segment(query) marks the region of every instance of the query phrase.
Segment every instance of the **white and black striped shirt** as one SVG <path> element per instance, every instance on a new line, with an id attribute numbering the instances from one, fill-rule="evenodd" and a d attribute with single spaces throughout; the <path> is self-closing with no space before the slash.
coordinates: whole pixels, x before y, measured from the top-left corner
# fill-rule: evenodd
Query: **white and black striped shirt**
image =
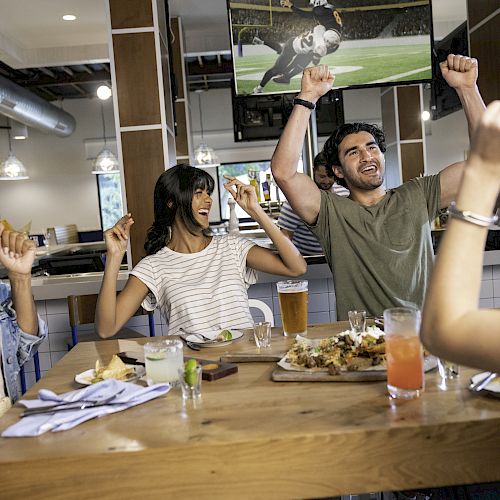
<path id="1" fill-rule="evenodd" d="M 153 255 L 148 256 L 141 260 L 131 273 L 143 282 L 149 288 L 150 292 L 142 304 L 145 309 L 152 310 L 158 307 L 169 324 L 169 335 L 179 334 L 181 328 L 188 332 L 196 332 L 227 328 L 245 328 L 252 327 L 253 323 L 248 304 L 247 288 L 256 282 L 256 272 L 246 266 L 247 255 L 254 243 L 247 239 L 231 235 L 212 236 L 212 240 L 204 250 L 194 253 L 179 253 L 165 247 Z"/>

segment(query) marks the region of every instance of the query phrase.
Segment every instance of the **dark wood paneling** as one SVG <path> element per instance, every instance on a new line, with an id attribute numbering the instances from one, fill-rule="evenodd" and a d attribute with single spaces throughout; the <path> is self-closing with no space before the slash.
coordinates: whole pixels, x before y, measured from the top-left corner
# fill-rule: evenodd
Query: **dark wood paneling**
<path id="1" fill-rule="evenodd" d="M 405 182 L 413 178 L 414 178 L 424 174 L 423 143 L 406 143 L 401 145 L 401 152 L 402 172 L 403 182 Z"/>
<path id="2" fill-rule="evenodd" d="M 132 228 L 131 239 L 132 261 L 134 266 L 145 255 L 144 246 L 147 231 L 153 222 L 153 204 L 154 186 L 159 176 L 164 170 L 163 144 L 161 130 L 145 130 L 147 131 L 122 132 L 121 137 L 128 211 L 133 215 L 135 223 Z"/>
<path id="3" fill-rule="evenodd" d="M 477 24 L 485 18 L 492 14 L 494 11 L 500 7 L 500 3 L 499 0 L 468 0 L 468 10 L 469 28 L 473 28 Z"/>
<path id="4" fill-rule="evenodd" d="M 160 109 L 154 33 L 113 34 L 113 43 L 115 63 L 118 101 L 120 121 L 120 126 L 136 126 L 154 124 L 159 124 L 161 120 Z"/>
<path id="5" fill-rule="evenodd" d="M 111 24 L 113 29 L 137 28 L 142 27 L 149 27 L 153 26 L 153 21 L 152 4 L 151 0 L 110 0 Z"/>
<path id="6" fill-rule="evenodd" d="M 176 156 L 188 156 L 189 154 L 187 135 L 186 111 L 184 102 L 175 102 L 177 132 L 176 137 Z M 182 160 L 183 162 L 187 162 L 187 160 Z"/>
<path id="7" fill-rule="evenodd" d="M 414 85 L 412 86 L 398 87 L 397 90 L 398 112 L 399 118 L 400 140 L 408 140 L 421 139 L 422 137 L 421 115 L 419 87 Z"/>
<path id="8" fill-rule="evenodd" d="M 382 117 L 383 129 L 386 137 L 386 141 L 388 144 L 392 143 L 396 141 L 396 131 L 397 127 L 396 122 L 394 98 L 394 92 L 391 87 L 391 90 L 384 93 L 381 97 L 381 103 Z"/>
<path id="9" fill-rule="evenodd" d="M 479 73 L 478 84 L 484 99 L 487 104 L 500 97 L 500 15 L 497 15 L 482 26 L 470 34 L 470 38 L 471 54 L 479 60 Z M 497 6 L 499 6 L 500 2 L 497 0 Z"/>
<path id="10" fill-rule="evenodd" d="M 171 18 L 171 29 L 174 35 L 174 39 L 171 44 L 171 48 L 173 71 L 176 79 L 177 87 L 177 98 L 184 98 L 184 85 L 182 69 L 184 62 L 183 54 L 181 52 L 181 35 L 179 28 L 179 18 Z"/>

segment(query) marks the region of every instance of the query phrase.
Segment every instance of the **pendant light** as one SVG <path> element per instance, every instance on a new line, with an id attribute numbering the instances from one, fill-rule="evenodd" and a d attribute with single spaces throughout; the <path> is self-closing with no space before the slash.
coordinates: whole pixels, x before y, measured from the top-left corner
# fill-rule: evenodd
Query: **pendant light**
<path id="1" fill-rule="evenodd" d="M 104 112 L 103 105 L 102 101 L 100 102 L 101 108 L 101 113 L 103 133 L 104 147 L 97 156 L 95 160 L 94 159 L 92 174 L 110 174 L 119 173 L 119 164 L 117 159 L 113 152 L 107 148 Z"/>
<path id="2" fill-rule="evenodd" d="M 12 152 L 11 140 L 10 127 L 3 127 L 7 129 L 9 146 L 9 154 L 7 158 L 0 166 L 0 180 L 24 180 L 29 179 L 26 169 L 23 164 Z"/>
<path id="3" fill-rule="evenodd" d="M 201 90 L 197 91 L 198 95 L 198 99 L 200 122 L 201 142 L 195 150 L 194 152 L 195 162 L 195 166 L 200 168 L 204 168 L 209 167 L 218 166 L 220 163 L 214 149 L 207 145 L 204 140 L 203 127 L 202 111 L 201 102 Z"/>

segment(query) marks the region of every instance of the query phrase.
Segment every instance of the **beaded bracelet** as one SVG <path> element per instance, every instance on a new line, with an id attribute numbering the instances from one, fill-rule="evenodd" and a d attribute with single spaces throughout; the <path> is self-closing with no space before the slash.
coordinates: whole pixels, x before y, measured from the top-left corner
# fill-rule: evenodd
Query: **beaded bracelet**
<path id="1" fill-rule="evenodd" d="M 455 202 L 451 202 L 448 211 L 449 216 L 483 227 L 487 227 L 498 222 L 499 218 L 498 214 L 495 214 L 489 217 L 485 216 L 469 211 L 462 211 L 457 208 Z"/>

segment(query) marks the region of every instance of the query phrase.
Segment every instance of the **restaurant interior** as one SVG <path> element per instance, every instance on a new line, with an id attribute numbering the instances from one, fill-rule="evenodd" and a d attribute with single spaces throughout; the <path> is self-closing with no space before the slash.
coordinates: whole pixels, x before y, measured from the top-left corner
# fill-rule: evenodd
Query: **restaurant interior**
<path id="1" fill-rule="evenodd" d="M 0 88 L 13 83 L 19 100 L 42 109 L 40 117 L 15 114 L 0 89 L 0 163 L 12 153 L 22 164 L 26 177 L 0 181 L 0 220 L 29 235 L 38 247 L 31 280 L 38 313 L 48 326 L 48 335 L 39 348 L 37 358 L 24 365 L 23 389 L 33 391 L 41 383 L 57 392 L 76 388 L 54 376 L 82 371 L 98 357 L 108 360 L 113 353 L 130 350 L 130 337 L 168 336 L 168 322 L 157 312 L 132 316 L 118 341 L 99 341 L 92 320 L 84 321 L 75 296 L 97 294 L 102 281 L 106 249 L 102 233 L 129 211 L 137 220 L 118 277 L 118 290 L 124 287 L 130 270 L 142 257 L 145 234 L 152 220 L 153 184 L 161 171 L 178 163 L 197 164 L 200 147 L 208 145 L 216 156 L 204 167 L 216 181 L 210 223 L 214 235 L 228 231 L 230 210 L 221 180 L 224 173 L 239 172 L 246 183 L 257 170 L 261 190 L 278 137 L 241 140 L 246 125 L 237 114 L 233 67 L 234 50 L 227 0 L 49 0 L 43 2 L 0 0 Z M 202 498 L 298 498 L 387 499 L 393 497 L 370 493 L 500 480 L 500 469 L 487 461 L 498 457 L 498 409 L 472 402 L 465 415 L 444 422 L 445 415 L 459 415 L 461 396 L 442 405 L 437 416 L 423 406 L 401 408 L 376 399 L 372 381 L 359 391 L 372 401 L 349 401 L 350 384 L 321 393 L 322 387 L 340 384 L 304 384 L 311 388 L 298 395 L 300 383 L 278 382 L 283 389 L 276 422 L 245 421 L 245 414 L 259 420 L 258 406 L 271 410 L 277 390 L 265 392 L 260 385 L 266 374 L 259 363 L 243 363 L 237 376 L 249 393 L 255 383 L 261 392 L 247 397 L 235 395 L 233 407 L 226 398 L 235 389 L 224 380 L 203 383 L 215 388 L 206 416 L 178 401 L 162 414 L 172 427 L 166 435 L 160 418 L 147 416 L 147 404 L 134 410 L 134 423 L 109 416 L 117 421 L 108 428 L 105 423 L 85 438 L 85 424 L 75 430 L 20 440 L 0 439 L 0 482 L 8 484 L 6 499 L 23 494 L 31 498 L 88 498 L 95 493 L 104 498 L 159 498 L 166 492 L 176 499 L 198 494 Z M 414 176 L 436 174 L 448 165 L 467 159 L 470 144 L 465 114 L 459 105 L 445 110 L 446 97 L 436 95 L 435 82 L 413 82 L 418 139 L 405 140 L 398 125 L 408 118 L 393 104 L 404 97 L 405 85 L 370 85 L 341 89 L 323 107 L 329 112 L 335 108 L 344 122 L 368 122 L 390 129 L 388 124 L 397 123 L 387 156 L 387 187 L 395 187 L 410 177 L 399 165 L 407 144 L 419 142 L 419 171 Z M 435 48 L 464 35 L 469 41 L 470 55 L 480 59 L 479 85 L 487 103 L 499 97 L 498 36 L 500 10 L 496 2 L 472 0 L 432 0 L 432 35 Z M 324 255 L 307 256 L 308 303 L 307 322 L 318 336 L 327 331 L 322 325 L 336 323 L 336 290 Z M 283 327 L 275 274 L 259 273 L 259 281 L 248 289 L 254 321 L 271 321 L 274 331 Z M 479 307 L 500 308 L 500 233 L 491 229 L 484 258 Z M 313 156 L 320 150 L 329 135 L 315 132 L 316 124 L 303 151 L 300 169 L 311 176 Z M 274 248 L 262 229 L 242 212 L 237 212 L 240 234 L 263 246 Z M 260 200 L 264 209 L 276 220 L 285 197 L 272 182 L 270 200 Z M 365 469 L 342 476 L 334 470 L 344 445 L 349 451 L 348 465 L 362 464 Z M 152 28 L 127 13 L 137 12 L 138 4 L 153 4 Z M 29 462 L 33 478 L 14 488 L 12 479 Z M 445 219 L 434 221 L 433 240 L 436 251 L 445 227 Z M 298 448 L 309 457 L 316 448 L 318 457 L 306 465 L 295 453 L 296 438 L 302 440 Z M 406 441 L 421 455 L 417 460 L 400 449 Z M 240 351 L 231 344 L 226 362 L 237 362 Z M 294 436 L 294 426 L 285 417 L 289 411 L 304 434 Z M 192 464 L 200 478 L 195 479 L 178 463 Z M 153 49 L 138 36 L 155 34 Z M 153 109 L 151 88 L 158 92 L 158 114 Z M 440 406 L 437 388 L 426 404 Z M 326 397 L 338 402 L 322 409 L 319 402 Z M 72 350 L 78 330 L 80 359 Z M 273 448 L 273 431 L 279 427 L 287 439 L 279 435 Z M 105 99 L 98 97 L 98 87 L 112 91 Z M 481 438 L 465 436 L 474 424 Z M 284 348 L 283 339 L 273 339 L 276 352 Z M 333 421 L 341 423 L 334 436 L 328 433 Z M 418 434 L 412 426 L 416 423 L 428 433 Z M 245 354 L 254 356 L 250 343 L 244 346 Z M 329 113 L 322 130 L 335 121 Z M 81 466 L 85 475 L 80 479 L 73 473 Z M 130 478 L 123 477 L 127 468 L 135 469 Z M 0 281 L 8 276 L 0 264 Z M 118 42 L 119 35 L 128 36 L 127 42 Z M 65 442 L 56 442 L 63 435 L 70 435 Z M 487 445 L 497 451 L 480 452 Z M 268 0 L 279 9 L 280 1 Z M 140 422 L 150 426 L 147 434 Z M 398 446 L 390 433 L 397 433 Z"/>

